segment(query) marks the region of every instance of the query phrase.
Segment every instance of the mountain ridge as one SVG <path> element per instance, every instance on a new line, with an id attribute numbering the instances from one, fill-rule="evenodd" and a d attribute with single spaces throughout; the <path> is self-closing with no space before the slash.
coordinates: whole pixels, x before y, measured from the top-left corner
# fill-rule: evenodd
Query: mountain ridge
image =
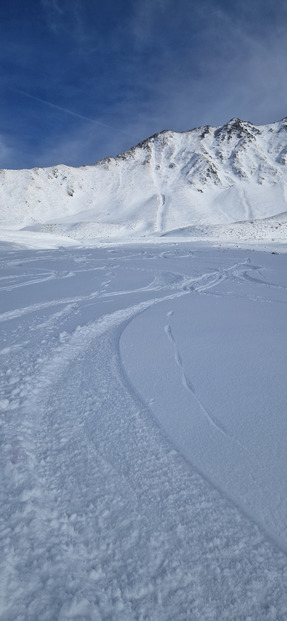
<path id="1" fill-rule="evenodd" d="M 78 240 L 116 241 L 161 238 L 176 232 L 185 231 L 185 236 L 195 227 L 208 227 L 220 227 L 227 230 L 232 225 L 241 230 L 244 222 L 249 226 L 255 221 L 260 221 L 268 237 L 266 222 L 278 218 L 277 235 L 284 240 L 287 208 L 287 116 L 280 121 L 267 125 L 256 126 L 249 122 L 234 118 L 218 128 L 207 125 L 182 132 L 162 130 L 115 157 L 108 157 L 92 165 L 75 168 L 63 165 L 25 170 L 0 170 L 0 203 L 2 227 L 35 232 L 52 232 Z M 270 226 L 270 233 L 274 236 L 274 226 Z"/>

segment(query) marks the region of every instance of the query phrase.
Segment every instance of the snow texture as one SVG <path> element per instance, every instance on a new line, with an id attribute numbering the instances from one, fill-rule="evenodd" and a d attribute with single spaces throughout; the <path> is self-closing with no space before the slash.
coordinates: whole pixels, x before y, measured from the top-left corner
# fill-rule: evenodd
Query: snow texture
<path id="1" fill-rule="evenodd" d="M 166 242 L 162 245 L 134 245 L 95 249 L 17 250 L 3 243 L 1 254 L 1 332 L 0 361 L 1 500 L 0 621 L 130 621 L 285 620 L 287 616 L 286 377 L 287 359 L 286 306 L 287 300 L 286 255 L 239 249 L 210 248 Z M 157 230 L 165 229 L 167 202 L 158 198 Z M 39 184 L 48 172 L 39 171 Z M 111 164 L 124 167 L 126 159 Z M 234 170 L 239 164 L 234 154 Z M 188 142 L 188 134 L 179 139 Z M 73 178 L 80 180 L 81 170 Z"/>

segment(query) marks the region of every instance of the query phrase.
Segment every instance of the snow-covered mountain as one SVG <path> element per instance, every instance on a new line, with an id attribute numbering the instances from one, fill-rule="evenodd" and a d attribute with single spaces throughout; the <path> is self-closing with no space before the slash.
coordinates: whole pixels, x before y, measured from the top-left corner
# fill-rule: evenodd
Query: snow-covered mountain
<path id="1" fill-rule="evenodd" d="M 165 237 L 222 237 L 286 239 L 287 217 L 287 117 L 279 122 L 259 127 L 235 118 L 223 126 L 215 128 L 206 126 L 182 133 L 164 131 L 151 137 L 115 158 L 107 158 L 91 166 L 73 168 L 62 165 L 49 168 L 26 170 L 3 170 L 0 174 L 0 216 L 2 228 L 48 232 L 78 240 L 93 239 L 118 241 Z"/>

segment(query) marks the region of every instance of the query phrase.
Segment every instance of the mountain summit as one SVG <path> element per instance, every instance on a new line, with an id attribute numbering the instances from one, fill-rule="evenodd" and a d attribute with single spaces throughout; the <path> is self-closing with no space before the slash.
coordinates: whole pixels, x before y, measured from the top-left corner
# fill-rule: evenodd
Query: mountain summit
<path id="1" fill-rule="evenodd" d="M 274 124 L 259 126 L 234 118 L 221 127 L 204 126 L 182 133 L 164 130 L 114 158 L 107 158 L 93 165 L 76 168 L 61 165 L 43 169 L 21 170 L 3 170 L 0 174 L 0 193 L 1 223 L 6 228 L 55 233 L 79 240 L 130 241 L 142 238 L 177 237 L 230 237 L 234 236 L 286 239 L 287 189 L 287 117 Z"/>

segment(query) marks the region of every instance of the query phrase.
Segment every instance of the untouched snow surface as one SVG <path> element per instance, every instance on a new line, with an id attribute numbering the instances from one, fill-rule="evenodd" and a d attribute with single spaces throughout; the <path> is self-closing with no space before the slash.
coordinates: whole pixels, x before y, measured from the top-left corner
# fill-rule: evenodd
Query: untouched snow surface
<path id="1" fill-rule="evenodd" d="M 245 250 L 200 249 L 188 244 L 157 246 L 123 246 L 106 249 L 14 250 L 9 246 L 1 251 L 1 453 L 1 496 L 0 621 L 128 621 L 287 620 L 287 452 L 286 382 L 287 354 L 286 305 L 287 301 L 286 256 Z"/>

